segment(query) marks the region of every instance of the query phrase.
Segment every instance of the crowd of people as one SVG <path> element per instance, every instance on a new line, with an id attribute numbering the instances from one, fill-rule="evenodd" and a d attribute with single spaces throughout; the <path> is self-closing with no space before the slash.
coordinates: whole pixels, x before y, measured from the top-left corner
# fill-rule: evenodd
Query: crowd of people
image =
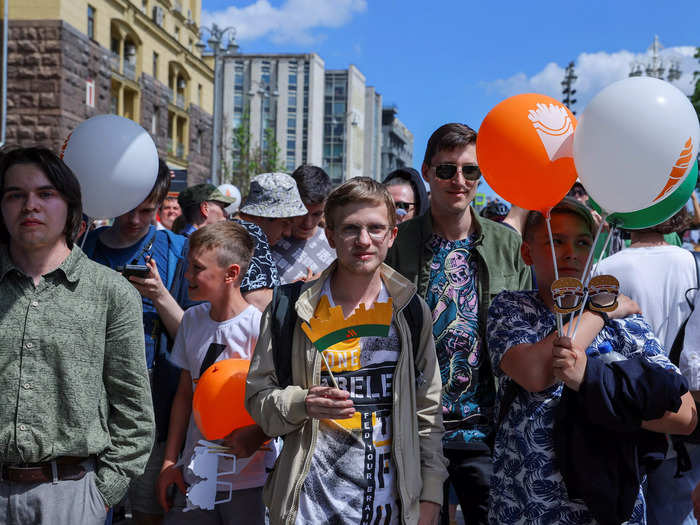
<path id="1" fill-rule="evenodd" d="M 439 126 L 428 141 L 420 171 L 401 167 L 381 182 L 358 176 L 335 188 L 322 168 L 303 164 L 291 174 L 267 173 L 254 176 L 241 205 L 208 182 L 169 195 L 170 171 L 162 160 L 151 193 L 135 208 L 96 229 L 85 223 L 78 180 L 54 152 L 42 147 L 6 148 L 0 161 L 0 523 L 102 524 L 117 521 L 114 510 L 127 503 L 136 524 L 449 524 L 458 502 L 466 524 L 687 524 L 700 514 L 700 441 L 695 432 L 700 385 L 700 308 L 695 309 L 699 273 L 697 257 L 679 241 L 691 222 L 685 208 L 662 224 L 629 233 L 609 231 L 616 252 L 597 264 L 594 274 L 616 276 L 620 293 L 605 302 L 593 293 L 579 316 L 566 316 L 559 330 L 552 284 L 559 278 L 581 279 L 590 251 L 603 251 L 594 242 L 601 218 L 589 208 L 580 182 L 550 213 L 551 236 L 541 214 L 497 203 L 481 216 L 471 205 L 482 177 L 476 155 L 476 132 L 462 123 Z M 204 438 L 191 407 L 199 379 L 214 363 L 231 358 L 250 359 L 244 406 L 227 405 L 222 412 L 247 411 L 256 423 L 236 429 L 211 448 L 219 463 L 209 508 L 191 493 L 202 480 L 192 468 L 196 447 Z M 387 321 L 387 335 L 356 333 L 317 351 L 318 340 L 368 317 Z"/>

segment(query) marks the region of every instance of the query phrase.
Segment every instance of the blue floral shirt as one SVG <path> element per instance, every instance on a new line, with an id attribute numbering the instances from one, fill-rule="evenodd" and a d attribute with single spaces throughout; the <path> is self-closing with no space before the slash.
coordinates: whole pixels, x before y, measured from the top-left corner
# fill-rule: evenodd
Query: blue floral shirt
<path id="1" fill-rule="evenodd" d="M 443 417 L 445 428 L 444 443 L 447 448 L 466 448 L 469 444 L 481 442 L 491 433 L 495 400 L 495 384 L 489 370 L 490 366 L 484 354 L 479 337 L 477 262 L 472 256 L 476 235 L 461 240 L 449 241 L 435 234 L 431 240 L 432 259 L 430 275 L 430 283 L 425 299 L 432 312 L 433 322 L 433 333 L 443 386 L 442 395 Z"/>
<path id="2" fill-rule="evenodd" d="M 531 524 L 592 525 L 596 523 L 584 503 L 570 500 L 567 494 L 564 482 L 556 464 L 553 441 L 554 414 L 563 390 L 563 383 L 557 383 L 541 392 L 528 392 L 521 388 L 496 434 L 490 495 L 489 522 L 494 525 Z M 509 380 L 500 367 L 500 362 L 506 352 L 515 345 L 536 343 L 550 334 L 556 327 L 556 317 L 537 296 L 537 291 L 506 292 L 499 293 L 490 306 L 487 323 L 488 345 L 494 371 L 501 393 Z M 642 316 L 636 315 L 607 323 L 587 350 L 588 358 L 599 357 L 598 347 L 606 341 L 619 353 L 626 356 L 641 356 L 668 369 L 677 370 L 663 354 L 661 345 Z M 646 523 L 646 512 L 643 492 L 641 488 L 629 524 L 642 525 Z"/>

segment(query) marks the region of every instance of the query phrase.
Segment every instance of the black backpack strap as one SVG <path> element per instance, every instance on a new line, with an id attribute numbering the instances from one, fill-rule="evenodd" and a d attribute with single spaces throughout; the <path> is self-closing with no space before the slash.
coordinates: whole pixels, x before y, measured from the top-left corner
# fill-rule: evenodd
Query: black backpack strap
<path id="1" fill-rule="evenodd" d="M 294 306 L 300 295 L 305 282 L 301 280 L 274 288 L 271 304 L 271 343 L 273 358 L 279 388 L 285 388 L 292 383 L 292 374 L 291 359 L 293 334 L 297 319 L 297 315 Z"/>
<path id="2" fill-rule="evenodd" d="M 211 343 L 208 349 L 204 359 L 200 367 L 199 377 L 201 377 L 208 368 L 215 363 L 217 359 L 225 349 L 226 349 L 227 345 L 218 343 Z"/>
<path id="3" fill-rule="evenodd" d="M 423 311 L 418 294 L 415 293 L 403 311 L 411 333 L 411 341 L 417 387 L 420 387 L 425 381 L 422 370 L 419 371 L 415 366 L 416 357 L 420 344 L 420 335 L 423 323 Z"/>
<path id="4" fill-rule="evenodd" d="M 689 315 L 679 328 L 669 353 L 669 359 L 675 366 L 679 366 L 680 356 L 683 348 L 686 326 L 690 316 Z M 697 282 L 698 286 L 686 290 L 685 294 L 685 298 L 690 308 L 690 313 L 691 315 L 694 309 L 694 301 L 691 301 L 687 294 L 691 291 L 700 289 L 700 252 L 693 251 L 692 254 L 694 258 L 696 268 Z"/>
<path id="5" fill-rule="evenodd" d="M 409 325 L 411 336 L 412 349 L 414 357 L 416 356 L 420 342 L 420 334 L 423 322 L 423 313 L 418 294 L 414 294 L 405 309 L 405 317 Z"/>

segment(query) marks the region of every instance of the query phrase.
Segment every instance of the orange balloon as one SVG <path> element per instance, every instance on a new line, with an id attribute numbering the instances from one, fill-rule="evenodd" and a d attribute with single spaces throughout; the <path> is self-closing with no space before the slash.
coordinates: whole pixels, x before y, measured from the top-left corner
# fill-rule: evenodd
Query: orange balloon
<path id="1" fill-rule="evenodd" d="M 197 426 L 207 440 L 211 440 L 224 438 L 234 430 L 255 423 L 244 407 L 245 391 L 245 385 L 251 360 L 243 359 L 226 359 L 213 364 L 200 377 L 196 385 L 193 398 L 193 415 Z"/>
<path id="2" fill-rule="evenodd" d="M 508 98 L 497 105 L 488 113 L 481 125 L 477 137 L 476 147 L 477 159 L 485 179 L 491 188 L 504 199 L 522 208 L 546 212 L 563 198 L 574 183 L 577 177 L 573 157 L 573 139 L 576 122 L 574 115 L 560 102 L 548 96 L 539 94 L 522 94 Z"/>

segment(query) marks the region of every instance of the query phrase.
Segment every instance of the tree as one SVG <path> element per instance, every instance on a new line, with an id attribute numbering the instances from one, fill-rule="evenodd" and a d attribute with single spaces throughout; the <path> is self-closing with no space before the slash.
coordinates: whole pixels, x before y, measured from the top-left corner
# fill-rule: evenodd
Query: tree
<path id="1" fill-rule="evenodd" d="M 694 74 L 695 86 L 694 93 L 690 97 L 690 99 L 700 119 L 700 71 L 695 71 Z M 700 47 L 696 47 L 696 52 L 694 56 L 700 63 Z"/>
<path id="2" fill-rule="evenodd" d="M 252 136 L 250 128 L 250 107 L 248 103 L 244 109 L 239 126 L 233 128 L 232 140 L 229 160 L 223 157 L 221 162 L 224 182 L 232 183 L 238 187 L 243 195 L 247 193 L 251 178 L 261 173 L 276 172 L 284 169 L 284 165 L 280 159 L 281 150 L 276 140 L 274 129 L 269 126 L 264 129 L 264 149 L 259 145 L 253 146 Z"/>
<path id="3" fill-rule="evenodd" d="M 570 110 L 574 115 L 577 113 L 573 109 L 573 105 L 578 101 L 573 97 L 577 90 L 572 87 L 578 77 L 575 75 L 574 62 L 571 60 L 565 71 L 565 76 L 561 83 L 562 87 L 562 95 L 563 99 L 562 101 Z"/>

